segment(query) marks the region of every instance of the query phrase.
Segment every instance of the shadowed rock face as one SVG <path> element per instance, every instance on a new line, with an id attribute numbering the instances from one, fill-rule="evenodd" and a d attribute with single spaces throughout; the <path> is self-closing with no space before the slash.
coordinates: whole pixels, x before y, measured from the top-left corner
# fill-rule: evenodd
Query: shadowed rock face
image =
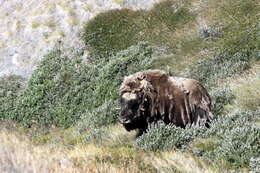
<path id="1" fill-rule="evenodd" d="M 78 0 L 74 1 L 66 0 L 57 0 L 53 1 L 45 0 L 9 0 L 7 1 L 0 1 L 0 76 L 7 74 L 15 74 L 27 77 L 31 74 L 37 63 L 47 52 L 55 46 L 58 41 L 62 41 L 64 50 L 78 49 L 83 47 L 84 45 L 80 39 L 78 33 L 82 28 L 84 23 L 102 11 L 125 7 L 137 9 L 142 8 L 147 8 L 151 7 L 153 3 L 159 0 L 148 0 L 144 1 L 128 0 L 117 1 L 111 0 Z"/>
<path id="2" fill-rule="evenodd" d="M 120 88 L 120 99 L 121 111 L 119 119 L 121 124 L 129 131 L 135 129 L 139 129 L 139 134 L 142 134 L 147 128 L 150 123 L 161 120 L 168 124 L 168 123 L 172 123 L 177 126 L 184 127 L 188 125 L 199 126 L 207 126 L 210 121 L 212 120 L 213 116 L 211 112 L 211 100 L 207 91 L 204 87 L 195 80 L 191 79 L 179 78 L 169 76 L 167 73 L 159 70 L 148 70 L 146 71 L 136 73 L 125 78 Z"/>

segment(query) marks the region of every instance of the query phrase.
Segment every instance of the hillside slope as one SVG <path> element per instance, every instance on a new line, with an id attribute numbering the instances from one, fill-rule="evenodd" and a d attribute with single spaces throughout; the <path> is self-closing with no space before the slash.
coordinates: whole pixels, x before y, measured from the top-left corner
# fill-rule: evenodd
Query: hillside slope
<path id="1" fill-rule="evenodd" d="M 36 64 L 47 51 L 51 49 L 59 41 L 63 41 L 67 49 L 73 47 L 79 48 L 84 46 L 79 38 L 79 31 L 82 29 L 83 23 L 94 17 L 97 14 L 103 11 L 113 9 L 119 9 L 123 7 L 127 7 L 135 9 L 151 7 L 156 0 L 143 1 L 123 0 L 115 1 L 117 0 L 75 0 L 71 1 L 67 0 L 58 0 L 54 1 L 48 0 L 12 0 L 4 1 L 0 1 L 0 62 L 0 76 L 13 73 L 27 77 L 30 75 Z"/>
<path id="2" fill-rule="evenodd" d="M 84 1 L 84 3 L 95 3 L 103 9 L 102 3 L 115 4 L 116 9 L 98 12 L 89 20 L 83 24 L 83 20 L 76 24 L 60 24 L 61 26 L 51 23 L 48 27 L 70 29 L 62 42 L 55 44 L 56 37 L 50 36 L 50 43 L 42 44 L 50 49 L 47 53 L 35 50 L 35 54 L 44 55 L 27 81 L 21 76 L 11 75 L 0 77 L 0 138 L 4 140 L 0 144 L 0 172 L 22 171 L 29 172 L 135 172 L 188 173 L 193 172 L 204 173 L 228 173 L 232 172 L 255 173 L 260 172 L 260 97 L 259 14 L 260 8 L 258 0 L 208 0 L 204 1 L 176 0 L 164 0 L 154 4 L 143 1 Z M 135 131 L 127 132 L 118 122 L 118 90 L 124 76 L 151 68 L 161 69 L 172 75 L 193 78 L 201 82 L 208 90 L 212 99 L 214 119 L 208 128 L 202 127 L 198 128 L 194 127 L 180 128 L 160 122 L 151 125 L 146 133 L 135 139 Z M 63 1 L 66 8 L 79 1 Z M 122 8 L 132 6 L 135 10 Z M 74 34 L 73 25 L 77 25 Z M 26 24 L 24 29 L 32 26 Z M 27 65 L 34 66 L 34 63 L 28 63 Z M 38 3 L 39 10 L 43 7 Z M 145 6 L 146 10 L 139 10 Z M 41 25 L 35 24 L 40 29 Z M 22 71 L 17 70 L 18 74 Z"/>

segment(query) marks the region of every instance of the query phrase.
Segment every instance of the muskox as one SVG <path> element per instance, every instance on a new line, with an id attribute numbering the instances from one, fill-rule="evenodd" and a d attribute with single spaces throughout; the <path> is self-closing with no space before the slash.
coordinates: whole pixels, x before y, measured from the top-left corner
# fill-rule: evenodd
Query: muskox
<path id="1" fill-rule="evenodd" d="M 138 129 L 138 136 L 147 130 L 149 124 L 154 123 L 160 120 L 167 124 L 171 123 L 179 127 L 194 126 L 208 126 L 208 123 L 212 120 L 213 116 L 211 109 L 211 99 L 206 89 L 197 81 L 193 79 L 181 78 L 173 77 L 161 70 L 146 70 L 148 71 L 138 72 L 129 76 L 125 77 L 120 87 L 120 97 L 119 101 L 121 108 L 119 119 L 120 123 L 124 126 L 127 131 Z"/>

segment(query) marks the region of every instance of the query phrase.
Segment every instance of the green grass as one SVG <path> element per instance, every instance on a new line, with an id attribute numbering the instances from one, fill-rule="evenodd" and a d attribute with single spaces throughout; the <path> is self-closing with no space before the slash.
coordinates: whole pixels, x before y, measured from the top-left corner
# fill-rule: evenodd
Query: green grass
<path id="1" fill-rule="evenodd" d="M 113 10 L 106 12 L 101 13 L 87 23 L 85 26 L 83 34 L 83 38 L 86 44 L 92 47 L 94 52 L 98 54 L 107 54 L 111 52 L 117 52 L 121 50 L 125 49 L 132 45 L 137 43 L 139 39 L 137 39 L 140 28 L 134 19 L 138 18 L 139 14 L 138 12 L 132 11 L 128 9 L 123 9 L 121 10 Z"/>
<path id="2" fill-rule="evenodd" d="M 258 109 L 260 106 L 260 97 L 259 99 L 260 91 L 260 78 L 255 77 L 250 79 L 247 79 L 243 80 L 235 86 L 234 85 L 233 92 L 234 94 L 236 99 L 234 104 L 232 105 L 237 108 L 238 108 L 254 110 Z"/>
<path id="3" fill-rule="evenodd" d="M 182 26 L 190 20 L 194 18 L 193 14 L 185 7 L 181 7 L 177 9 L 173 8 L 174 3 L 171 1 L 165 1 L 155 5 L 152 9 L 148 11 L 140 10 L 135 11 L 127 9 L 113 10 L 101 13 L 86 23 L 84 29 L 82 33 L 82 37 L 85 42 L 85 44 L 91 47 L 92 52 L 105 55 L 117 52 L 121 50 L 126 49 L 130 46 L 138 42 L 143 41 L 147 41 L 152 44 L 160 46 L 166 46 L 167 41 L 169 34 L 174 32 L 176 28 Z"/>
<path id="4" fill-rule="evenodd" d="M 210 137 L 208 138 L 198 138 L 191 142 L 190 147 L 191 145 L 192 150 L 196 155 L 200 155 L 204 152 L 210 152 L 214 151 L 218 146 L 219 148 L 219 141 L 218 143 L 219 139 L 218 138 Z"/>

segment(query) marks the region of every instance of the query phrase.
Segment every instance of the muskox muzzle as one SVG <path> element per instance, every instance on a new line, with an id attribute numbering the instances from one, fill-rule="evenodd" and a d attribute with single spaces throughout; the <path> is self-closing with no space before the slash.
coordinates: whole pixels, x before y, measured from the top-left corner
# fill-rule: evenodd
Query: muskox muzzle
<path id="1" fill-rule="evenodd" d="M 128 109 L 123 109 L 125 110 L 122 110 L 120 114 L 119 121 L 125 128 L 128 131 L 135 129 L 134 122 L 134 116 L 132 111 Z"/>
<path id="2" fill-rule="evenodd" d="M 127 131 L 131 131 L 131 130 L 135 129 L 134 124 L 129 120 L 125 120 L 121 121 L 120 119 L 120 122 L 124 127 Z"/>

